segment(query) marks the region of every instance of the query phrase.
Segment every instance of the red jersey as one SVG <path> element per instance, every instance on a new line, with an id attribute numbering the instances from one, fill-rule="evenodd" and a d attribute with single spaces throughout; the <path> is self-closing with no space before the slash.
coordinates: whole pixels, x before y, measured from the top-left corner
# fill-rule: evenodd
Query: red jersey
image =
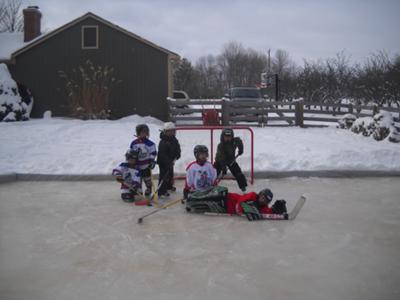
<path id="1" fill-rule="evenodd" d="M 232 214 L 243 214 L 243 210 L 240 204 L 240 203 L 248 201 L 256 201 L 258 196 L 256 192 L 249 192 L 251 193 L 244 194 L 242 195 L 234 193 L 228 193 L 227 195 L 227 199 L 226 203 L 227 213 Z M 259 209 L 260 213 L 265 214 L 271 214 L 272 212 L 272 208 L 271 208 L 267 206 L 263 207 L 259 207 Z"/>

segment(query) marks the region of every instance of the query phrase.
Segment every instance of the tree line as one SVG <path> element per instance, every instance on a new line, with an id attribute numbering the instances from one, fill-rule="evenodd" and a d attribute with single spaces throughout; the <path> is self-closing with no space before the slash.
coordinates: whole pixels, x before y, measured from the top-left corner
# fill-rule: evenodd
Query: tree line
<path id="1" fill-rule="evenodd" d="M 310 102 L 337 103 L 344 99 L 359 104 L 375 103 L 379 105 L 395 105 L 400 107 L 400 55 L 389 56 L 385 51 L 380 51 L 369 56 L 363 64 L 351 64 L 349 55 L 343 51 L 338 53 L 333 58 L 320 59 L 316 61 L 304 60 L 301 66 L 294 63 L 287 51 L 278 49 L 271 55 L 248 48 L 237 42 L 230 42 L 225 44 L 221 53 L 217 55 L 209 55 L 201 57 L 194 63 L 185 58 L 176 63 L 174 70 L 174 81 L 175 89 L 187 91 L 191 98 L 221 98 L 227 89 L 236 86 L 259 86 L 261 79 L 261 73 L 266 72 L 279 75 L 279 100 L 289 101 L 300 98 Z M 262 91 L 271 99 L 275 97 L 274 83 Z"/>
<path id="2" fill-rule="evenodd" d="M 23 27 L 22 4 L 22 0 L 0 0 L 0 32 L 12 32 L 23 31 Z"/>

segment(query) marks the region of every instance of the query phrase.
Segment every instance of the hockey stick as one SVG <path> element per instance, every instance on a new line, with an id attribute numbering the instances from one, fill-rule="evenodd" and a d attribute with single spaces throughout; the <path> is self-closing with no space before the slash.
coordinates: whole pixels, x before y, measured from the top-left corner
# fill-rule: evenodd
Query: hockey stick
<path id="1" fill-rule="evenodd" d="M 306 201 L 306 198 L 303 194 L 297 201 L 295 205 L 290 212 L 285 213 L 281 214 L 276 214 L 272 213 L 268 214 L 262 214 L 263 218 L 263 219 L 260 220 L 294 220 L 303 206 Z M 228 216 L 230 217 L 236 215 L 236 214 L 221 213 L 209 212 L 205 212 L 204 215 L 211 216 L 223 216 L 227 217 Z M 242 213 L 241 217 L 245 217 L 244 213 L 243 215 Z"/>
<path id="2" fill-rule="evenodd" d="M 231 167 L 232 166 L 235 161 L 236 163 L 236 159 L 241 155 L 237 154 L 231 163 L 228 164 L 228 167 Z"/>
<path id="3" fill-rule="evenodd" d="M 226 175 L 227 170 L 226 167 L 230 168 L 239 156 L 239 154 L 237 154 L 231 162 L 225 165 L 224 166 L 223 168 L 224 170 L 221 170 L 221 174 L 222 172 L 223 174 L 225 170 L 225 173 L 224 175 Z M 222 179 L 223 178 L 219 179 L 222 180 Z"/>
<path id="4" fill-rule="evenodd" d="M 173 200 L 165 204 L 149 213 L 139 218 L 137 221 L 138 224 L 142 224 L 144 218 L 156 213 L 164 209 L 182 201 L 183 198 L 178 198 L 180 199 Z"/>
<path id="5" fill-rule="evenodd" d="M 157 187 L 157 188 L 152 194 L 150 199 L 149 200 L 145 199 L 136 203 L 135 201 L 135 205 L 145 205 L 151 203 L 151 202 L 155 196 L 158 192 L 161 186 L 165 180 L 168 174 L 169 174 L 169 170 L 168 170 L 162 179 Z M 158 207 L 162 206 L 160 205 L 157 200 L 155 203 L 157 207 Z"/>
<path id="6" fill-rule="evenodd" d="M 155 191 L 154 191 L 150 198 L 149 203 L 154 202 L 157 207 L 160 207 L 160 205 L 158 201 L 158 197 L 155 198 L 156 194 L 156 192 L 158 189 Z M 152 172 L 150 169 L 150 176 L 152 185 L 152 189 L 156 188 L 155 187 L 154 182 L 152 178 Z"/>

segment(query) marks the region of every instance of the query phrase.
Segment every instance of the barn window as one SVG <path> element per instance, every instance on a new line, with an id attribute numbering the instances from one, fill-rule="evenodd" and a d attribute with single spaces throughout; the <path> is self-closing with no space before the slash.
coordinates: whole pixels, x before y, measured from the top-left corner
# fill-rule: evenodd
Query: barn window
<path id="1" fill-rule="evenodd" d="M 82 49 L 98 49 L 98 26 L 82 26 Z"/>

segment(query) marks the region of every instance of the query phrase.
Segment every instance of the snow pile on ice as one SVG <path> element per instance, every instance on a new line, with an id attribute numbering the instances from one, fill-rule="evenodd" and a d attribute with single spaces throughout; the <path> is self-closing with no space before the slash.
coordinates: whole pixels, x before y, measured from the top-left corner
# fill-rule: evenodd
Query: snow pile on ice
<path id="1" fill-rule="evenodd" d="M 400 134 L 394 125 L 394 120 L 391 112 L 383 111 L 371 117 L 362 117 L 357 119 L 353 114 L 347 114 L 342 117 L 338 122 L 338 128 L 349 129 L 353 132 L 357 134 L 361 133 L 362 135 L 367 137 L 372 136 L 375 140 L 379 141 L 387 139 L 391 142 L 400 142 Z"/>
<path id="2" fill-rule="evenodd" d="M 145 123 L 149 125 L 152 140 L 158 145 L 162 121 L 149 117 L 141 117 L 136 115 L 117 120 L 95 120 L 87 121 L 56 118 L 31 120 L 26 122 L 0 123 L 1 140 L 0 173 L 83 174 L 110 174 L 112 169 L 123 160 L 125 153 L 134 137 L 136 124 Z M 288 171 L 311 170 L 400 170 L 400 146 L 386 141 L 377 142 L 373 139 L 368 139 L 350 132 L 331 127 L 325 128 L 267 127 L 263 128 L 253 128 L 255 144 L 255 171 Z M 208 132 L 192 131 L 178 131 L 177 136 L 182 146 L 182 158 L 176 162 L 175 171 L 184 174 L 186 165 L 193 160 L 193 147 L 197 144 L 204 144 L 210 147 L 210 136 Z M 242 137 L 245 144 L 245 153 L 237 159 L 244 171 L 250 170 L 250 140 L 248 135 L 235 131 L 237 135 Z M 220 132 L 216 131 L 214 135 L 214 156 Z M 154 172 L 158 172 L 157 166 Z"/>
<path id="3" fill-rule="evenodd" d="M 29 115 L 32 108 L 32 102 L 28 105 L 22 101 L 18 91 L 18 87 L 16 83 L 12 78 L 5 64 L 0 64 L 0 121 L 17 121 L 22 120 L 24 121 L 29 119 Z"/>
<path id="4" fill-rule="evenodd" d="M 43 119 L 51 119 L 52 117 L 52 111 L 48 110 L 44 112 L 43 115 Z"/>

